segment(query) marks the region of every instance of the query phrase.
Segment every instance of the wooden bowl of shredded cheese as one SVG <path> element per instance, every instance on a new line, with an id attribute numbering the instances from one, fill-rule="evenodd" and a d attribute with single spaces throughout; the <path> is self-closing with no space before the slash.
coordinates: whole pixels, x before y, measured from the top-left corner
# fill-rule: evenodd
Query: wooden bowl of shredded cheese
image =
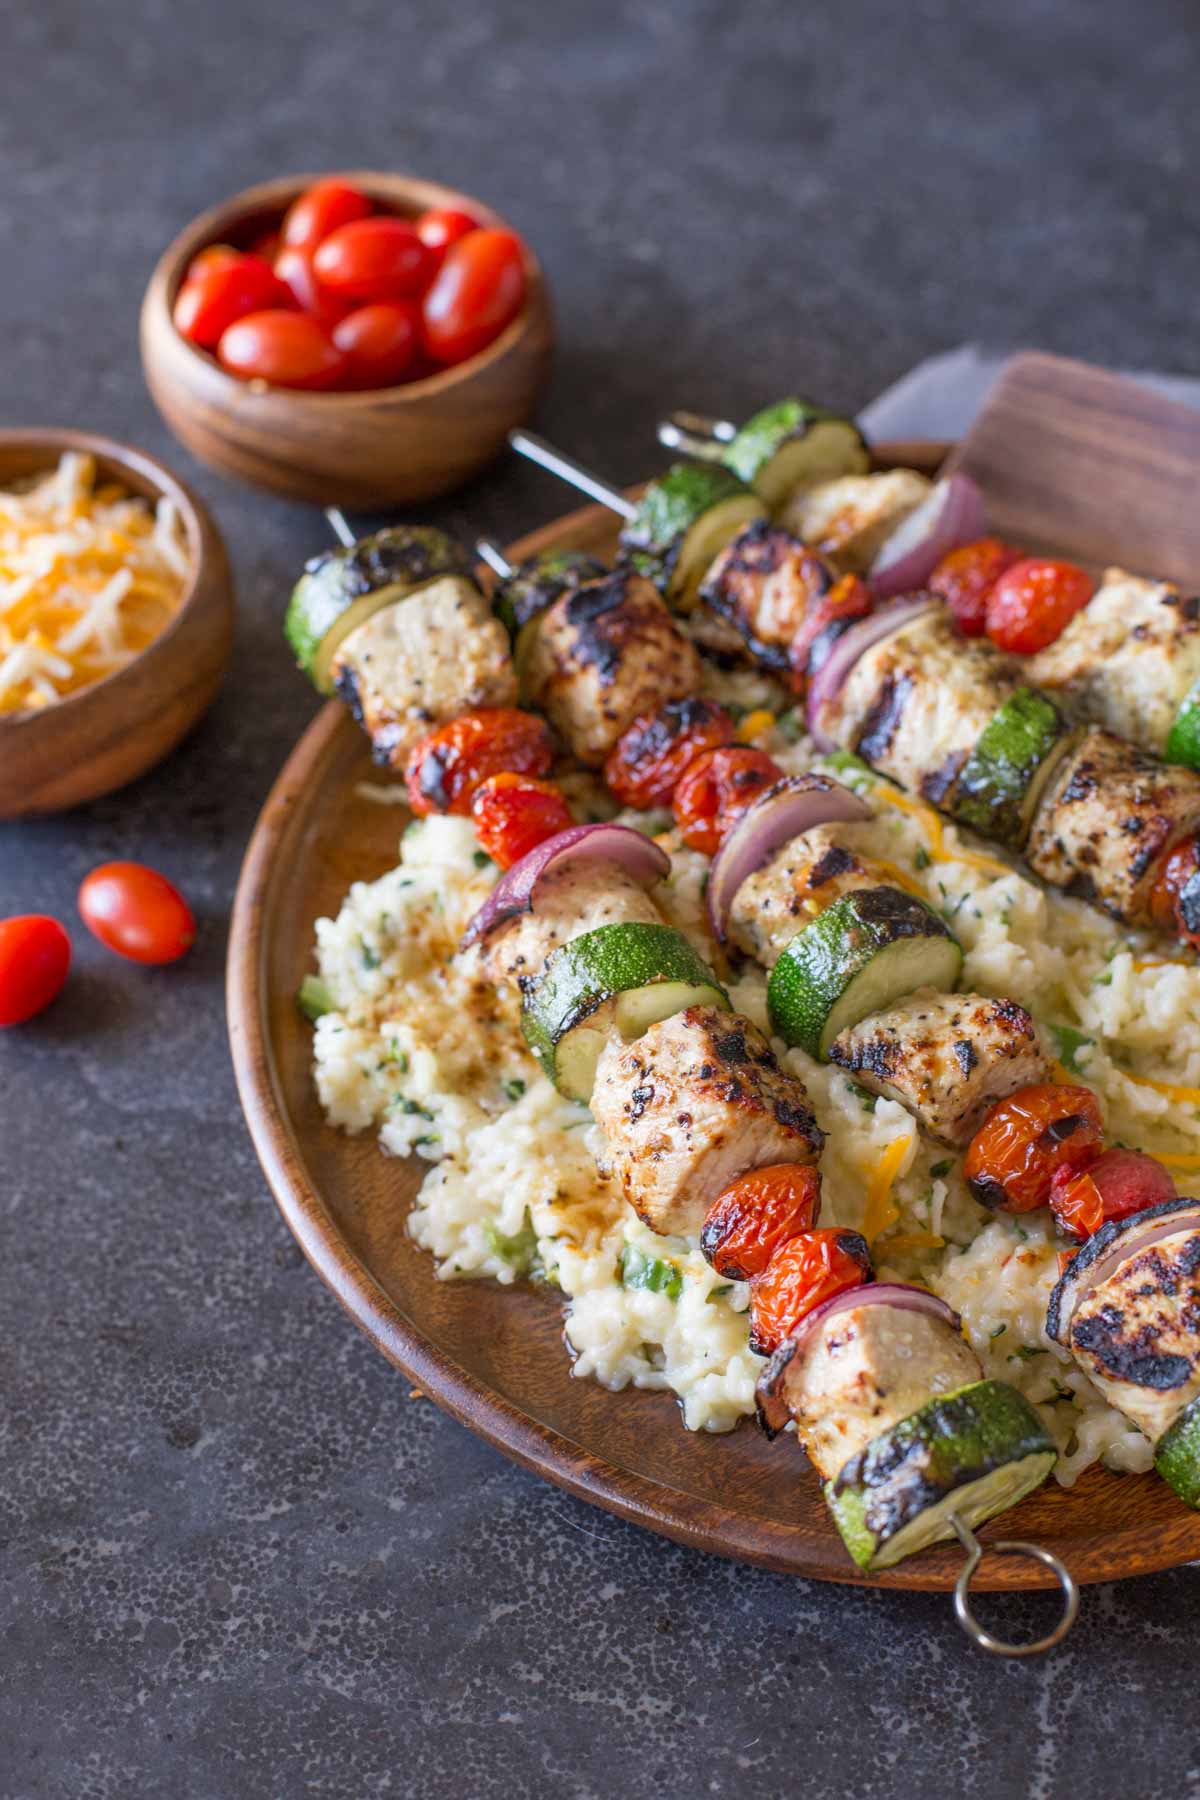
<path id="1" fill-rule="evenodd" d="M 200 718 L 215 694 L 232 642 L 233 594 L 224 545 L 204 506 L 163 465 L 142 452 L 90 434 L 56 430 L 0 431 L 0 818 L 63 810 L 123 786 L 162 759 Z"/>

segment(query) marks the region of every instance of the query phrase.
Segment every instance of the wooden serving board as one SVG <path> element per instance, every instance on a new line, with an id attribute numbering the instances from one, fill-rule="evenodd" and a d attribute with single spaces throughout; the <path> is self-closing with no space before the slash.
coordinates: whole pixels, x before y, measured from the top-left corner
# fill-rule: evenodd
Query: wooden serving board
<path id="1" fill-rule="evenodd" d="M 339 703 L 330 702 L 304 734 L 266 802 L 248 849 L 235 902 L 228 967 L 228 1007 L 233 1055 L 241 1099 L 260 1160 L 279 1206 L 309 1260 L 358 1325 L 411 1383 L 462 1423 L 532 1470 L 596 1505 L 689 1545 L 802 1576 L 869 1586 L 943 1590 L 952 1587 L 963 1558 L 957 1546 L 937 1547 L 879 1576 L 860 1577 L 843 1550 L 806 1460 L 790 1437 L 769 1444 L 749 1421 L 728 1436 L 688 1433 L 672 1396 L 629 1390 L 618 1395 L 571 1375 L 558 1301 L 533 1287 L 435 1281 L 432 1260 L 405 1235 L 406 1214 L 428 1164 L 383 1157 L 373 1132 L 351 1138 L 325 1124 L 310 1080 L 311 1032 L 293 999 L 312 963 L 313 923 L 336 913 L 352 880 L 376 878 L 394 865 L 405 813 L 359 796 L 356 784 L 377 779 L 362 735 Z M 1069 1493 L 1050 1483 L 982 1534 L 1032 1539 L 1056 1551 L 1083 1583 L 1148 1572 L 1200 1558 L 1200 1517 L 1186 1510 L 1155 1477 L 1114 1477 L 1092 1468 Z M 572 546 L 611 556 L 616 538 L 611 514 L 591 506 L 566 516 L 510 548 L 514 561 L 548 548 Z M 1054 1585 L 1040 1564 L 986 1557 L 974 1586 L 1004 1590 Z M 899 443 L 880 448 L 877 461 L 936 469 L 947 446 Z"/>

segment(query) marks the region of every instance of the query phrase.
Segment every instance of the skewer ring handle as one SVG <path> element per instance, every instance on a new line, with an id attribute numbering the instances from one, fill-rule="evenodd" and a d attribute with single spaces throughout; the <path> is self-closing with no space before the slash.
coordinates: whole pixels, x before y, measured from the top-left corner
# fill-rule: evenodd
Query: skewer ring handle
<path id="1" fill-rule="evenodd" d="M 737 427 L 733 422 L 683 410 L 675 410 L 657 424 L 657 440 L 666 448 L 704 460 L 717 460 L 722 450 L 737 434 Z"/>
<path id="2" fill-rule="evenodd" d="M 954 1609 L 959 1625 L 978 1647 L 990 1653 L 1006 1657 L 1022 1657 L 1046 1653 L 1064 1640 L 1076 1621 L 1080 1597 L 1077 1583 L 1061 1560 L 1044 1547 L 1023 1541 L 996 1540 L 985 1546 L 957 1514 L 950 1514 L 950 1523 L 968 1555 L 954 1588 Z M 1031 1643 L 1015 1644 L 996 1638 L 978 1623 L 970 1609 L 970 1585 L 986 1549 L 1027 1557 L 1050 1569 L 1056 1578 L 1063 1597 L 1063 1613 L 1058 1623 L 1048 1635 Z"/>

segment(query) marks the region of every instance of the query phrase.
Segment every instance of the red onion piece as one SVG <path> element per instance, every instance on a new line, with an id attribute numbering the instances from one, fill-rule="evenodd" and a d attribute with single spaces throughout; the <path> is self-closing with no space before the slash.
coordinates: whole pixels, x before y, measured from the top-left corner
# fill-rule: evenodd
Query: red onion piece
<path id="1" fill-rule="evenodd" d="M 807 1348 L 820 1325 L 838 1313 L 871 1304 L 884 1304 L 903 1310 L 922 1312 L 941 1319 L 958 1330 L 960 1326 L 959 1317 L 944 1300 L 925 1289 L 906 1284 L 873 1282 L 867 1285 L 845 1290 L 815 1309 L 802 1320 L 792 1340 L 798 1354 Z"/>
<path id="2" fill-rule="evenodd" d="M 821 717 L 824 708 L 835 700 L 854 665 L 867 650 L 927 611 L 935 611 L 939 603 L 924 595 L 883 608 L 853 626 L 840 637 L 809 685 L 806 706 L 807 726 L 816 746 L 824 754 L 837 748 L 836 742 L 822 726 Z"/>
<path id="3" fill-rule="evenodd" d="M 670 872 L 670 859 L 663 849 L 633 827 L 604 823 L 573 825 L 538 845 L 504 873 L 470 923 L 459 945 L 464 949 L 489 934 L 506 920 L 533 909 L 538 884 L 553 869 L 561 869 L 567 862 L 609 860 L 647 889 Z"/>
<path id="4" fill-rule="evenodd" d="M 1106 1225 L 1073 1258 L 1051 1295 L 1046 1327 L 1048 1335 L 1063 1345 L 1067 1344 L 1074 1312 L 1086 1294 L 1108 1280 L 1127 1259 L 1170 1237 L 1200 1228 L 1200 1201 L 1183 1196 Z"/>
<path id="5" fill-rule="evenodd" d="M 725 941 L 729 914 L 735 896 L 742 883 L 768 861 L 778 848 L 817 825 L 835 822 L 855 822 L 871 817 L 871 809 L 860 797 L 827 776 L 811 773 L 785 778 L 764 792 L 750 807 L 723 842 L 711 864 L 706 900 L 709 922 L 718 941 Z"/>
<path id="6" fill-rule="evenodd" d="M 927 498 L 889 536 L 877 554 L 867 579 L 876 596 L 885 599 L 922 587 L 938 563 L 950 550 L 983 536 L 985 528 L 983 496 L 974 481 L 965 473 L 955 473 L 938 482 Z"/>

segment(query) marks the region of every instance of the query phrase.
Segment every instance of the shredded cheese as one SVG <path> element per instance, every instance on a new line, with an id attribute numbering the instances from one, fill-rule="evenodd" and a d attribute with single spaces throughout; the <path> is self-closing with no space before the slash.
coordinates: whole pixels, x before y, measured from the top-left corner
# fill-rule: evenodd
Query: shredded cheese
<path id="1" fill-rule="evenodd" d="M 1157 1078 L 1133 1073 L 1127 1069 L 1122 1068 L 1117 1071 L 1133 1084 L 1150 1088 L 1172 1100 L 1187 1104 L 1200 1105 L 1200 1088 L 1170 1083 Z"/>
<path id="2" fill-rule="evenodd" d="M 1004 877 L 1013 874 L 1013 866 L 986 855 L 964 849 L 949 850 L 945 845 L 942 821 L 932 808 L 882 782 L 877 782 L 873 791 L 873 796 L 893 805 L 917 818 L 922 824 L 928 836 L 927 852 L 934 861 L 958 863 L 978 868 L 997 877 Z"/>
<path id="3" fill-rule="evenodd" d="M 123 667 L 160 635 L 176 614 L 190 573 L 190 557 L 177 507 L 164 496 L 155 506 L 111 484 L 97 486 L 94 459 L 74 452 L 64 454 L 55 470 L 25 490 L 0 490 L 0 715 L 41 709 Z"/>
<path id="4" fill-rule="evenodd" d="M 760 708 L 747 713 L 736 728 L 735 736 L 738 743 L 749 744 L 766 737 L 774 728 L 776 721 L 776 715 L 768 709 Z"/>
<path id="5" fill-rule="evenodd" d="M 946 1241 L 940 1234 L 924 1231 L 916 1231 L 906 1234 L 899 1234 L 889 1239 L 887 1247 L 888 1251 L 918 1251 L 943 1248 Z"/>
<path id="6" fill-rule="evenodd" d="M 1166 1168 L 1178 1168 L 1184 1170 L 1192 1170 L 1200 1168 L 1200 1154 L 1194 1153 L 1178 1153 L 1159 1151 L 1154 1151 L 1149 1153 L 1153 1158 Z"/>
<path id="7" fill-rule="evenodd" d="M 872 1170 L 867 1182 L 867 1194 L 862 1233 L 868 1244 L 872 1244 L 900 1218 L 900 1210 L 892 1195 L 893 1185 L 914 1148 L 915 1140 L 911 1134 L 894 1140 L 883 1152 Z"/>

